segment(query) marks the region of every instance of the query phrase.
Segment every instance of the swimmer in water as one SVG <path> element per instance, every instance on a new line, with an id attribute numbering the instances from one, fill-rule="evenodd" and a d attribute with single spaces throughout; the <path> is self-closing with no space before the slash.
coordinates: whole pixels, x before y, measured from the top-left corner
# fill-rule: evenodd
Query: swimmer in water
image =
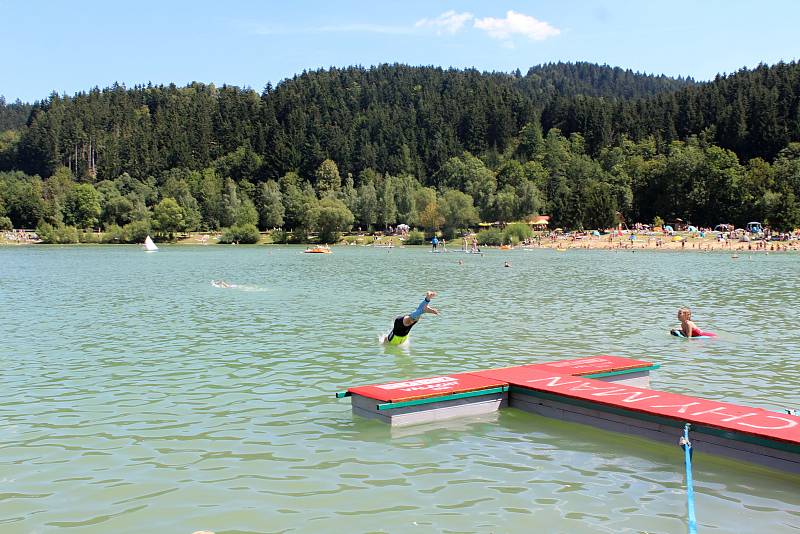
<path id="1" fill-rule="evenodd" d="M 392 331 L 382 339 L 383 343 L 394 345 L 399 345 L 405 342 L 408 338 L 411 329 L 419 320 L 424 313 L 439 314 L 439 311 L 429 305 L 432 298 L 436 297 L 436 292 L 432 291 L 428 291 L 424 298 L 415 311 L 410 314 L 403 316 L 399 316 L 395 318 Z"/>
<path id="2" fill-rule="evenodd" d="M 230 288 L 235 286 L 223 280 L 212 280 L 212 284 L 216 287 L 225 288 Z"/>
<path id="3" fill-rule="evenodd" d="M 673 335 L 681 335 L 684 337 L 688 338 L 704 336 L 709 337 L 716 337 L 715 333 L 702 331 L 691 319 L 692 315 L 691 309 L 687 307 L 683 307 L 678 310 L 677 317 L 681 324 L 681 328 L 673 330 Z"/>

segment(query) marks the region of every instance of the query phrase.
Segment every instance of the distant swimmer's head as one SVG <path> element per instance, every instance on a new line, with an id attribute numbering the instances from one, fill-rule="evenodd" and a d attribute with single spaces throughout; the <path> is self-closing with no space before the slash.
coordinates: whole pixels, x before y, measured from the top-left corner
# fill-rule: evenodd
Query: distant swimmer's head
<path id="1" fill-rule="evenodd" d="M 690 308 L 686 307 L 683 307 L 679 308 L 677 316 L 679 320 L 690 320 L 692 315 Z"/>

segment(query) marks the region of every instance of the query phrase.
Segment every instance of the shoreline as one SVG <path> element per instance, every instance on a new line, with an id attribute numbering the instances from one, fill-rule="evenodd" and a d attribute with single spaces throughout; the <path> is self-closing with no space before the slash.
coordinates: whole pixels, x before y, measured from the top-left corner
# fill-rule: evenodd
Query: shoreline
<path id="1" fill-rule="evenodd" d="M 660 251 L 746 253 L 793 252 L 800 251 L 800 241 L 744 241 L 720 240 L 714 237 L 677 236 L 680 240 L 658 236 L 638 236 L 632 241 L 629 235 L 610 238 L 606 235 L 579 238 L 549 237 L 536 238 L 530 244 L 518 244 L 510 248 L 505 248 L 495 245 L 478 245 L 481 250 L 501 250 L 505 252 L 523 249 L 551 249 L 560 251 L 579 250 L 624 250 L 635 251 L 639 250 Z M 430 243 L 415 245 L 404 245 L 398 236 L 376 236 L 359 234 L 347 236 L 331 246 L 359 246 L 363 247 L 392 245 L 397 248 L 410 247 L 430 247 Z M 196 233 L 171 241 L 159 241 L 164 244 L 198 246 L 219 245 L 216 234 Z M 40 245 L 49 245 L 40 242 L 28 241 L 15 241 L 0 238 L 0 247 L 10 247 Z M 310 243 L 275 244 L 267 239 L 262 239 L 254 246 L 279 245 L 306 246 Z M 109 243 L 75 243 L 71 245 L 116 245 Z M 461 252 L 461 247 L 449 248 L 448 252 Z M 458 241 L 452 240 L 453 245 Z M 60 246 L 64 244 L 52 244 Z"/>
<path id="2" fill-rule="evenodd" d="M 559 240 L 549 240 L 536 245 L 517 247 L 515 248 L 544 248 L 564 250 L 578 249 L 583 250 L 658 250 L 688 252 L 719 252 L 742 253 L 787 252 L 800 251 L 800 241 L 721 241 L 711 238 L 685 238 L 680 241 L 666 240 L 659 240 L 655 238 L 638 239 L 631 241 L 627 238 L 618 238 L 611 240 L 601 238 L 573 240 L 569 239 Z"/>
<path id="3" fill-rule="evenodd" d="M 641 244 L 634 245 L 615 243 L 611 244 L 591 243 L 568 244 L 564 243 L 525 245 L 502 249 L 498 246 L 483 245 L 478 248 L 482 252 L 488 251 L 509 252 L 521 250 L 550 250 L 562 252 L 573 251 L 628 251 L 706 253 L 728 253 L 736 255 L 743 254 L 759 254 L 800 252 L 800 244 L 788 245 L 776 244 L 772 247 L 768 244 L 766 248 L 747 248 L 747 243 L 737 243 L 733 245 L 720 245 L 716 246 L 704 243 L 693 246 L 680 247 L 680 245 L 666 244 L 660 246 Z M 28 248 L 34 246 L 40 247 L 89 246 L 142 246 L 138 244 L 117 244 L 83 243 L 60 244 L 0 242 L 0 249 L 21 247 Z M 252 247 L 261 246 L 279 246 L 306 247 L 310 245 L 297 243 L 287 244 L 263 243 L 230 246 L 238 246 Z M 373 247 L 373 244 L 350 244 L 342 242 L 330 246 L 335 248 L 344 247 Z M 200 243 L 181 241 L 170 243 L 158 243 L 177 246 L 207 246 Z M 430 248 L 430 245 L 395 245 L 394 248 Z M 445 253 L 463 253 L 461 248 L 449 248 Z"/>

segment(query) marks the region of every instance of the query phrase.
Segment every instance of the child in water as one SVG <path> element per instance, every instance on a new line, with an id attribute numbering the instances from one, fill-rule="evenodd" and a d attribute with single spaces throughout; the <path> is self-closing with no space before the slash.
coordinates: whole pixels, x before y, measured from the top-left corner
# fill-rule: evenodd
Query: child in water
<path id="1" fill-rule="evenodd" d="M 678 310 L 677 317 L 681 324 L 681 328 L 673 330 L 671 333 L 677 336 L 689 338 L 702 336 L 709 337 L 716 337 L 715 333 L 702 331 L 691 319 L 692 315 L 691 309 L 687 307 L 683 307 Z"/>

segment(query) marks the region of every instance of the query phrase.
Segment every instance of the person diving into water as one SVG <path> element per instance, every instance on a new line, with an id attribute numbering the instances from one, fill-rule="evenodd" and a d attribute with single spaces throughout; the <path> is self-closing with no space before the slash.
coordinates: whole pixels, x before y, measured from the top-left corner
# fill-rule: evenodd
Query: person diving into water
<path id="1" fill-rule="evenodd" d="M 428 291 L 419 306 L 410 314 L 395 318 L 392 330 L 387 335 L 382 338 L 382 342 L 386 344 L 399 345 L 403 343 L 408 339 L 411 329 L 420 319 L 424 313 L 439 314 L 439 311 L 429 305 L 432 298 L 436 297 L 436 292 L 432 291 Z"/>

